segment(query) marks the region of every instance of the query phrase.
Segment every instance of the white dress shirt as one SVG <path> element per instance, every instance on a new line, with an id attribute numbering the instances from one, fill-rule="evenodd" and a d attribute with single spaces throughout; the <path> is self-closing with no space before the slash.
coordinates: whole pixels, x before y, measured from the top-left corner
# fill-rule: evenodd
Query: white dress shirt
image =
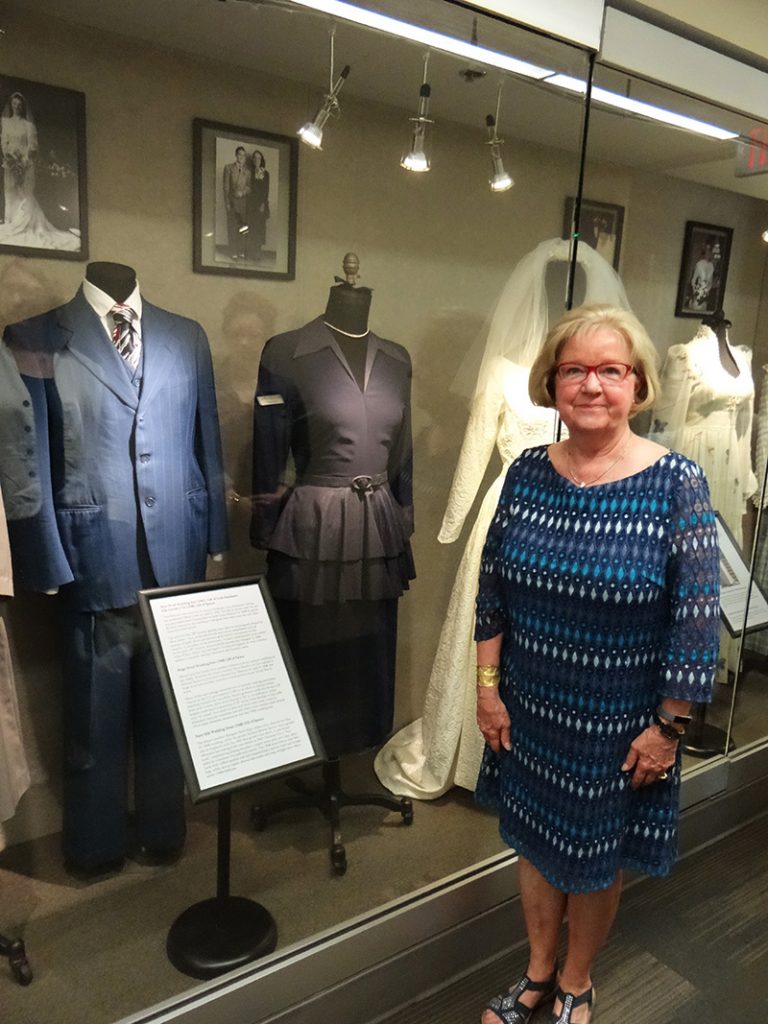
<path id="1" fill-rule="evenodd" d="M 85 278 L 83 282 L 83 293 L 86 300 L 97 314 L 111 343 L 113 343 L 113 331 L 116 323 L 110 312 L 116 303 L 114 298 Z M 122 304 L 130 307 L 136 315 L 133 326 L 137 343 L 137 354 L 141 350 L 141 325 L 142 303 L 138 281 L 131 293 Z"/>

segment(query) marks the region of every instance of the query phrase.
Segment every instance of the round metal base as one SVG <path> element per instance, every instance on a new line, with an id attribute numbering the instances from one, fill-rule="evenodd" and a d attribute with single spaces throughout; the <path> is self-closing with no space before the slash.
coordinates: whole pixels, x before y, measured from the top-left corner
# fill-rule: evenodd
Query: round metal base
<path id="1" fill-rule="evenodd" d="M 682 742 L 682 751 L 691 756 L 701 758 L 706 758 L 725 753 L 726 731 L 702 721 L 691 727 L 690 726 Z M 734 749 L 734 743 L 731 739 L 729 750 Z"/>
<path id="2" fill-rule="evenodd" d="M 246 898 L 229 896 L 224 898 L 214 897 L 191 906 L 176 919 L 169 932 L 166 944 L 168 958 L 178 971 L 197 979 L 209 979 L 250 962 L 273 951 L 277 941 L 277 929 L 274 919 L 263 906 Z"/>

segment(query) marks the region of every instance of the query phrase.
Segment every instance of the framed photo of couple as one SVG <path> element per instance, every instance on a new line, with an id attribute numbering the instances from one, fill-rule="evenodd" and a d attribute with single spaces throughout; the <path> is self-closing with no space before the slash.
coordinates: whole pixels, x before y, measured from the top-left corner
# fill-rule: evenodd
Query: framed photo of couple
<path id="1" fill-rule="evenodd" d="M 287 280 L 295 278 L 298 139 L 242 127 L 196 119 L 193 123 L 193 268 L 195 272 Z"/>

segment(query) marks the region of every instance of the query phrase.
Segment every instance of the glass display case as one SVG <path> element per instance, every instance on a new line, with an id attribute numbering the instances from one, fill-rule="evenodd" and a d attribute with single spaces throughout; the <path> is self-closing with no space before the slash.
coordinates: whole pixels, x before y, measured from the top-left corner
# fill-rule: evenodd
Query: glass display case
<path id="1" fill-rule="evenodd" d="M 54 1004 L 91 1024 L 171 1018 L 226 991 L 237 994 L 239 1019 L 262 1019 L 320 987 L 281 992 L 281 969 L 371 922 L 408 918 L 422 903 L 513 860 L 492 816 L 474 806 L 473 791 L 483 745 L 474 720 L 472 617 L 480 550 L 506 468 L 523 448 L 556 438 L 558 423 L 527 400 L 526 374 L 550 323 L 569 305 L 587 301 L 629 305 L 647 327 L 663 360 L 700 335 L 702 319 L 724 310 L 731 324 L 717 373 L 746 382 L 735 429 L 743 451 L 744 478 L 719 463 L 712 482 L 740 507 L 725 521 L 748 567 L 755 535 L 761 565 L 765 522 L 755 532 L 755 493 L 765 474 L 749 449 L 761 400 L 765 200 L 752 177 L 731 176 L 739 140 L 764 137 L 759 122 L 598 65 L 594 84 L 607 96 L 631 97 L 723 128 L 727 139 L 708 139 L 592 99 L 587 137 L 585 99 L 593 58 L 583 49 L 443 0 L 419 3 L 420 25 L 447 38 L 402 38 L 286 3 L 76 0 L 63 11 L 49 0 L 11 0 L 3 6 L 3 222 L 0 226 L 0 473 L 13 565 L 14 599 L 1 606 L 9 638 L 3 743 L 12 756 L 2 831 L 0 932 L 24 936 L 36 976 L 31 987 L 5 986 L 8 1019 L 44 1019 Z M 277 949 L 269 959 L 211 983 L 179 973 L 166 958 L 167 929 L 186 908 L 216 891 L 216 806 L 186 798 L 160 687 L 136 605 L 137 590 L 264 573 L 273 595 L 329 759 L 324 768 L 238 790 L 232 801 L 231 890 L 265 905 L 277 923 Z M 723 640 L 721 682 L 703 724 L 717 731 L 712 757 L 764 740 L 761 632 L 745 643 L 745 672 L 739 672 L 738 640 Z M 334 956 L 317 970 L 329 986 L 353 969 Z M 635 425 L 643 433 L 661 430 L 649 414 Z M 341 802 L 338 836 L 325 820 Z M 413 5 L 378 5 L 397 18 Z M 263 997 L 245 994 L 253 977 Z"/>
<path id="2" fill-rule="evenodd" d="M 704 468 L 719 519 L 724 561 L 721 566 L 722 599 L 728 613 L 722 628 L 717 682 L 712 706 L 698 709 L 685 741 L 690 763 L 740 748 L 766 735 L 768 721 L 757 710 L 761 703 L 760 627 L 756 598 L 743 648 L 749 671 L 739 664 L 747 587 L 743 578 L 751 562 L 764 459 L 758 445 L 760 404 L 763 385 L 765 294 L 764 290 L 766 191 L 760 172 L 765 123 L 601 65 L 598 60 L 584 191 L 587 219 L 582 235 L 592 244 L 609 247 L 623 278 L 632 308 L 650 332 L 659 353 L 663 391 L 654 409 L 636 427 L 695 460 Z M 655 119 L 638 119 L 601 101 L 601 89 L 656 108 Z M 693 118 L 692 130 L 680 130 L 679 118 Z M 754 578 L 760 580 L 759 558 Z"/>
<path id="3" fill-rule="evenodd" d="M 215 891 L 216 808 L 186 801 L 157 681 L 136 609 L 137 590 L 266 572 L 332 766 L 233 795 L 231 892 L 259 900 L 277 921 L 277 954 L 505 852 L 492 817 L 474 807 L 472 793 L 480 750 L 474 723 L 464 721 L 474 572 L 459 566 L 468 540 L 474 562 L 502 467 L 529 441 L 523 363 L 531 359 L 493 309 L 526 256 L 539 252 L 532 282 L 549 317 L 565 309 L 570 246 L 562 237 L 564 203 L 577 195 L 584 104 L 543 81 L 552 75 L 587 76 L 585 51 L 443 3 L 422 6 L 432 29 L 482 48 L 486 63 L 386 35 L 289 5 L 138 3 L 128 27 L 103 3 L 82 3 L 61 20 L 52 4 L 9 5 L 4 26 L 10 47 L 2 78 L 5 150 L 21 148 L 5 173 L 5 220 L 0 233 L 0 315 L 3 325 L 3 487 L 17 594 L 7 609 L 24 746 L 33 781 L 5 829 L 2 871 L 9 881 L 0 930 L 22 932 L 41 982 L 8 995 L 24 1013 L 39 993 L 94 1023 L 136 1014 L 197 984 L 167 963 L 166 931 L 182 910 Z M 453 715 L 453 747 L 463 751 L 458 787 L 449 763 L 436 788 L 413 794 L 412 821 L 377 805 L 341 808 L 342 862 L 324 817 L 312 806 L 267 813 L 300 786 L 326 797 L 334 784 L 399 804 L 398 784 L 373 761 L 390 735 L 420 721 L 428 692 Z M 448 691 L 432 665 L 453 632 L 457 665 Z M 481 402 L 490 350 L 507 359 L 491 404 Z M 425 732 L 415 758 L 454 761 L 443 740 L 433 752 Z M 445 627 L 453 592 L 462 625 Z M 544 440 L 555 436 L 550 415 L 536 428 Z"/>

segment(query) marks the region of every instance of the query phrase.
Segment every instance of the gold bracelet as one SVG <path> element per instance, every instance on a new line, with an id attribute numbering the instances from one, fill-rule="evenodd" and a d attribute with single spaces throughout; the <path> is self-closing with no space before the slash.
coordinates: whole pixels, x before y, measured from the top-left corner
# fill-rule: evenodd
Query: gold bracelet
<path id="1" fill-rule="evenodd" d="M 478 687 L 498 687 L 500 679 L 500 671 L 499 666 L 494 666 L 488 665 L 482 666 L 478 665 L 476 671 L 476 679 Z"/>

